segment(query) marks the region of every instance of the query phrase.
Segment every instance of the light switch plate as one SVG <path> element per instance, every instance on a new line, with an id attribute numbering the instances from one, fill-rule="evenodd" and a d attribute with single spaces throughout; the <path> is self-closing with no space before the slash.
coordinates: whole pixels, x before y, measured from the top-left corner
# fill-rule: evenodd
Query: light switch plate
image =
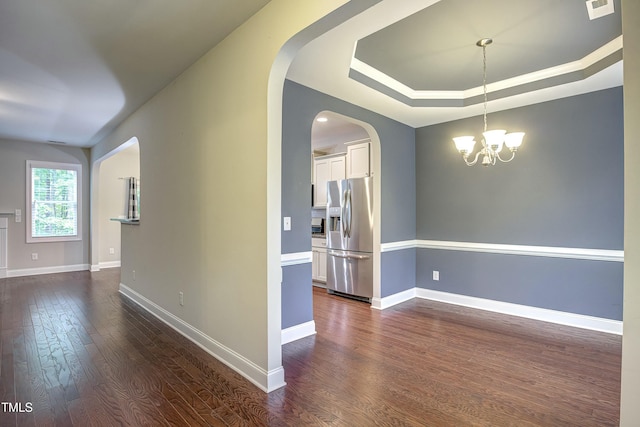
<path id="1" fill-rule="evenodd" d="M 586 5 L 588 13 L 590 20 L 592 20 L 611 14 L 615 12 L 614 7 L 614 0 L 587 0 Z"/>
<path id="2" fill-rule="evenodd" d="M 21 209 L 15 209 L 14 215 L 15 221 L 16 222 L 18 223 L 21 222 Z"/>
<path id="3" fill-rule="evenodd" d="M 283 220 L 283 227 L 284 231 L 290 231 L 291 229 L 291 217 L 284 217 Z"/>

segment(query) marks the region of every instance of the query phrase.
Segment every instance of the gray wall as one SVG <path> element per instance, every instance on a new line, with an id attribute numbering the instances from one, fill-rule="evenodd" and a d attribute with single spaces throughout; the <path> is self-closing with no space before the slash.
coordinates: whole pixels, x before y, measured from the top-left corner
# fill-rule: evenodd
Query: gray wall
<path id="1" fill-rule="evenodd" d="M 282 158 L 282 216 L 292 216 L 292 231 L 282 232 L 282 253 L 310 252 L 311 244 L 310 224 L 311 212 L 310 206 L 311 176 L 311 130 L 314 119 L 319 112 L 329 110 L 370 124 L 375 128 L 381 140 L 381 190 L 381 243 L 415 239 L 415 130 L 403 124 L 290 81 L 285 81 L 283 103 Z M 289 274 L 288 270 L 294 267 L 284 267 L 282 297 L 283 327 L 287 327 L 283 319 L 294 317 L 287 314 L 288 310 L 295 310 L 299 323 L 312 320 L 311 287 L 311 270 L 308 275 Z M 392 257 L 381 255 L 381 285 L 382 297 L 415 287 L 415 268 L 398 269 L 395 262 L 405 266 L 415 264 L 415 254 L 412 250 L 396 251 Z M 287 292 L 295 292 L 299 300 L 290 297 Z M 306 316 L 300 316 L 300 310 L 306 310 Z M 390 281 L 390 271 L 397 273 Z M 302 291 L 291 291 L 295 287 L 301 287 Z"/>
<path id="2" fill-rule="evenodd" d="M 416 249 L 413 248 L 386 252 L 381 253 L 381 296 L 382 298 L 402 292 L 415 287 L 416 257 Z"/>
<path id="3" fill-rule="evenodd" d="M 453 146 L 451 137 L 462 134 L 479 134 L 482 127 L 482 117 L 472 118 L 418 129 L 416 133 L 417 239 L 619 250 L 623 248 L 623 139 L 622 88 L 614 88 L 598 92 L 529 106 L 488 115 L 489 127 L 527 131 L 524 143 L 513 162 L 488 168 L 465 166 Z M 622 316 L 622 262 L 585 261 L 419 249 L 417 253 L 417 285 L 421 287 L 490 299 L 620 320 Z M 434 282 L 430 276 L 433 269 L 441 272 L 440 282 Z"/>
<path id="4" fill-rule="evenodd" d="M 304 323 L 313 320 L 311 281 L 312 267 L 310 263 L 288 266 L 283 268 L 282 301 L 282 328 L 284 329 Z"/>
<path id="5" fill-rule="evenodd" d="M 73 147 L 18 141 L 0 140 L 0 212 L 12 212 L 16 209 L 22 209 L 22 222 L 16 223 L 13 216 L 9 216 L 8 237 L 8 273 L 17 270 L 24 270 L 24 274 L 31 274 L 30 269 L 65 267 L 78 267 L 84 265 L 88 268 L 89 256 L 89 238 L 90 224 L 89 201 L 90 197 L 89 186 L 90 171 L 88 167 L 89 161 L 89 150 Z M 26 244 L 26 160 L 32 160 L 71 163 L 82 164 L 82 241 L 35 243 Z M 31 260 L 31 253 L 38 253 L 38 260 Z"/>
<path id="6" fill-rule="evenodd" d="M 542 257 L 425 249 L 417 249 L 417 272 L 418 287 L 428 289 L 486 299 L 615 320 L 622 320 L 622 302 L 623 264 L 619 262 L 609 262 L 578 259 L 547 258 Z M 440 281 L 432 281 L 432 270 L 440 271 Z"/>
<path id="7" fill-rule="evenodd" d="M 453 145 L 452 136 L 468 134 L 479 136 L 482 129 L 482 117 L 477 117 L 418 129 L 416 147 L 417 195 L 417 237 L 423 239 L 611 249 L 623 249 L 623 139 L 622 88 L 615 88 L 597 92 L 492 114 L 488 116 L 489 128 L 526 131 L 525 140 L 514 161 L 489 168 L 465 166 Z"/>

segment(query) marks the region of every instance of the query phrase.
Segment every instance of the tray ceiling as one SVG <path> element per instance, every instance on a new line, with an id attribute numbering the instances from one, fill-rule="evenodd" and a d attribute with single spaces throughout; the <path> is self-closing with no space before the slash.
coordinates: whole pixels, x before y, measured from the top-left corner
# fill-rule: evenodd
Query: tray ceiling
<path id="1" fill-rule="evenodd" d="M 289 72 L 289 79 L 416 127 L 479 114 L 482 101 L 482 49 L 475 45 L 480 38 L 493 38 L 493 44 L 487 47 L 487 79 L 491 111 L 519 106 L 622 85 L 622 32 L 619 0 L 607 0 L 614 3 L 614 13 L 590 21 L 585 0 L 485 0 L 481 1 L 455 0 L 408 0 L 401 3 L 383 0 L 359 16 L 315 40 L 301 51 Z"/>
<path id="2" fill-rule="evenodd" d="M 461 91 L 482 85 L 482 49 L 476 46 L 476 41 L 485 37 L 493 38 L 494 43 L 487 48 L 488 66 L 488 83 L 504 80 L 581 60 L 621 35 L 620 14 L 613 14 L 593 21 L 589 20 L 584 1 L 572 0 L 509 0 L 495 0 L 472 1 L 465 0 L 444 0 L 358 40 L 354 57 L 414 90 L 445 91 Z"/>

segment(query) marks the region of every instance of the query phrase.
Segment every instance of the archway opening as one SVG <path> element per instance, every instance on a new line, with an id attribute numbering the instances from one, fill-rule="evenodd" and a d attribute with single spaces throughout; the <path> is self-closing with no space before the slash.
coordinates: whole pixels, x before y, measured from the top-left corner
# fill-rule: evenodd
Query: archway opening
<path id="1" fill-rule="evenodd" d="M 325 288 L 331 293 L 350 296 L 370 301 L 373 297 L 375 287 L 373 278 L 374 260 L 373 229 L 379 219 L 378 215 L 372 215 L 374 207 L 378 202 L 372 193 L 377 184 L 373 178 L 373 159 L 370 134 L 363 126 L 353 119 L 331 111 L 322 111 L 314 118 L 311 135 L 311 165 L 313 189 L 311 212 L 312 246 L 312 282 L 314 286 Z M 354 218 L 350 215 L 354 235 L 359 235 L 359 243 L 346 245 L 346 240 L 341 237 L 345 220 L 342 209 L 336 210 L 343 201 L 336 199 L 342 181 L 353 183 L 363 182 L 366 177 L 368 181 L 366 186 L 367 194 L 363 194 L 364 198 L 356 198 L 355 212 L 363 213 Z M 360 260 L 337 257 L 347 250 L 358 252 Z M 370 206 L 365 201 L 373 202 Z"/>
<path id="2" fill-rule="evenodd" d="M 92 169 L 92 197 L 91 206 L 92 228 L 92 241 L 91 268 L 93 272 L 105 268 L 121 267 L 121 242 L 120 223 L 113 220 L 126 218 L 127 184 L 129 178 L 134 177 L 139 180 L 140 174 L 140 150 L 138 138 L 133 137 L 95 162 Z"/>

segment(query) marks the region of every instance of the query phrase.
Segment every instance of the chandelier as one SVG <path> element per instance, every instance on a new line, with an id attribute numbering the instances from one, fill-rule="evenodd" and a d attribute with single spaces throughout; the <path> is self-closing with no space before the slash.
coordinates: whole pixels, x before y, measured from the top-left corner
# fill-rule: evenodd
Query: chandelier
<path id="1" fill-rule="evenodd" d="M 486 47 L 494 41 L 490 38 L 485 38 L 478 41 L 476 45 L 483 48 L 483 83 L 484 105 L 484 114 L 483 112 L 484 126 L 483 137 L 481 141 L 482 145 L 482 149 L 476 153 L 472 161 L 470 161 L 471 154 L 476 142 L 473 136 L 462 136 L 453 138 L 456 148 L 462 156 L 464 161 L 468 166 L 472 166 L 476 164 L 480 156 L 482 156 L 482 165 L 485 166 L 495 165 L 498 160 L 502 162 L 509 162 L 513 159 L 518 148 L 522 143 L 525 132 L 520 132 L 506 133 L 506 130 L 487 130 L 487 87 L 486 78 L 487 70 Z M 502 158 L 500 154 L 504 146 L 506 146 L 510 152 L 510 157 L 506 158 Z"/>

